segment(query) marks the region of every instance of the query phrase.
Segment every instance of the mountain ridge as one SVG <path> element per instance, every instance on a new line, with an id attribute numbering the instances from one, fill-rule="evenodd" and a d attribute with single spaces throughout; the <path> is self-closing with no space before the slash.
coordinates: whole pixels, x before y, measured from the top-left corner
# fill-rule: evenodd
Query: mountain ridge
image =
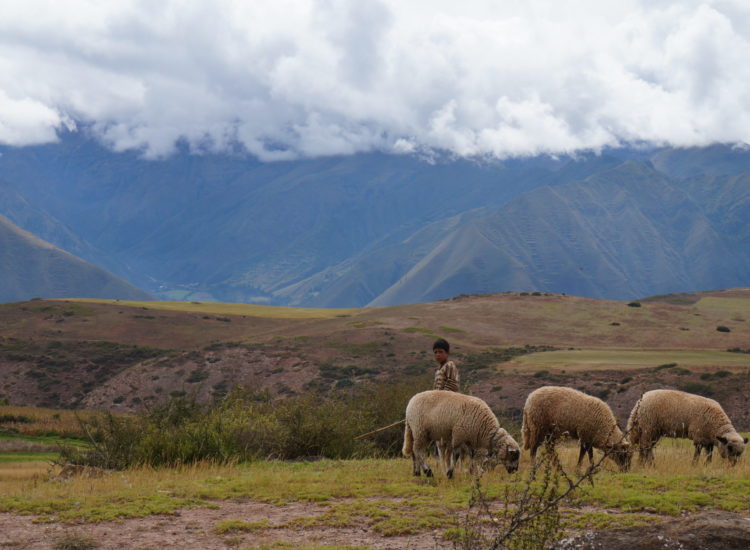
<path id="1" fill-rule="evenodd" d="M 102 268 L 88 263 L 16 226 L 5 217 L 0 214 L 0 279 L 3 283 L 0 289 L 0 301 L 16 301 L 41 296 L 50 298 L 61 297 L 116 298 L 127 299 L 151 299 L 150 295 L 111 274 Z"/>

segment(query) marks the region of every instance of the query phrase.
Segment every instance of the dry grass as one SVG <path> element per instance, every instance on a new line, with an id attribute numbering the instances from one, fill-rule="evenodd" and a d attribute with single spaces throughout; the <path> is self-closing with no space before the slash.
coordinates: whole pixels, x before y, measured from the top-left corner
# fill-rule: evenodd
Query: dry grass
<path id="1" fill-rule="evenodd" d="M 256 305 L 233 303 L 209 302 L 154 301 L 130 301 L 95 299 L 77 299 L 65 299 L 65 301 L 89 302 L 155 310 L 177 311 L 208 314 L 242 315 L 253 317 L 288 319 L 324 319 L 354 315 L 362 310 L 355 308 L 330 309 L 324 308 L 302 308 Z"/>
<path id="2" fill-rule="evenodd" d="M 6 405 L 0 407 L 0 417 L 13 417 L 21 419 L 28 419 L 28 421 L 3 421 L 1 426 L 15 430 L 17 434 L 33 436 L 44 435 L 55 435 L 65 437 L 84 437 L 78 419 L 89 420 L 104 413 L 95 411 L 55 409 Z"/>

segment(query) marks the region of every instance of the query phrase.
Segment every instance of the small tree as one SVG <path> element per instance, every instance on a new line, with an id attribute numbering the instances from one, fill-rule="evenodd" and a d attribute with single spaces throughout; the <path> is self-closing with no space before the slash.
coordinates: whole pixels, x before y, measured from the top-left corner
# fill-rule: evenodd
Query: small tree
<path id="1" fill-rule="evenodd" d="M 602 464 L 611 453 L 604 453 L 600 459 L 590 465 L 584 473 L 571 477 L 565 472 L 553 444 L 548 439 L 525 478 L 507 487 L 500 510 L 493 512 L 477 477 L 474 484 L 468 510 L 457 529 L 452 531 L 453 548 L 457 550 L 534 550 L 548 548 L 562 537 L 563 529 L 559 505 L 567 499 L 587 480 L 592 484 L 594 476 L 601 468 Z"/>

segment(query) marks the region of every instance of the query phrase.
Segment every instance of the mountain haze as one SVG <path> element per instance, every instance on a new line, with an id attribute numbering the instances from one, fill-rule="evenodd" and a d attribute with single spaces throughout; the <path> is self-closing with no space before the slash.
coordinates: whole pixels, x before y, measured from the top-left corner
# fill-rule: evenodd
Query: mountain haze
<path id="1" fill-rule="evenodd" d="M 67 297 L 112 298 L 138 300 L 151 299 L 148 294 L 113 275 L 101 268 L 90 264 L 48 243 L 17 227 L 4 217 L 0 216 L 0 296 L 0 302 L 23 300 L 38 296 L 53 298 Z"/>

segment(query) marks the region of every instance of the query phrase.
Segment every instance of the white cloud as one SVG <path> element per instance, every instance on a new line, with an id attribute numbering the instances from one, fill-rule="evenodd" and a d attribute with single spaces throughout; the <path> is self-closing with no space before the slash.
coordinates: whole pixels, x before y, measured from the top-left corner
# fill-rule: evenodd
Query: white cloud
<path id="1" fill-rule="evenodd" d="M 117 1 L 4 2 L 0 10 L 0 143 L 23 145 L 55 140 L 56 132 L 72 119 L 88 125 L 115 150 L 142 149 L 148 157 L 169 155 L 180 138 L 198 149 L 219 150 L 240 143 L 251 153 L 268 160 L 374 150 L 405 152 L 445 149 L 459 155 L 523 155 L 568 152 L 644 141 L 682 146 L 724 142 L 750 142 L 750 7 L 745 0 L 553 1 L 421 0 L 258 0 L 251 2 L 225 0 Z"/>

